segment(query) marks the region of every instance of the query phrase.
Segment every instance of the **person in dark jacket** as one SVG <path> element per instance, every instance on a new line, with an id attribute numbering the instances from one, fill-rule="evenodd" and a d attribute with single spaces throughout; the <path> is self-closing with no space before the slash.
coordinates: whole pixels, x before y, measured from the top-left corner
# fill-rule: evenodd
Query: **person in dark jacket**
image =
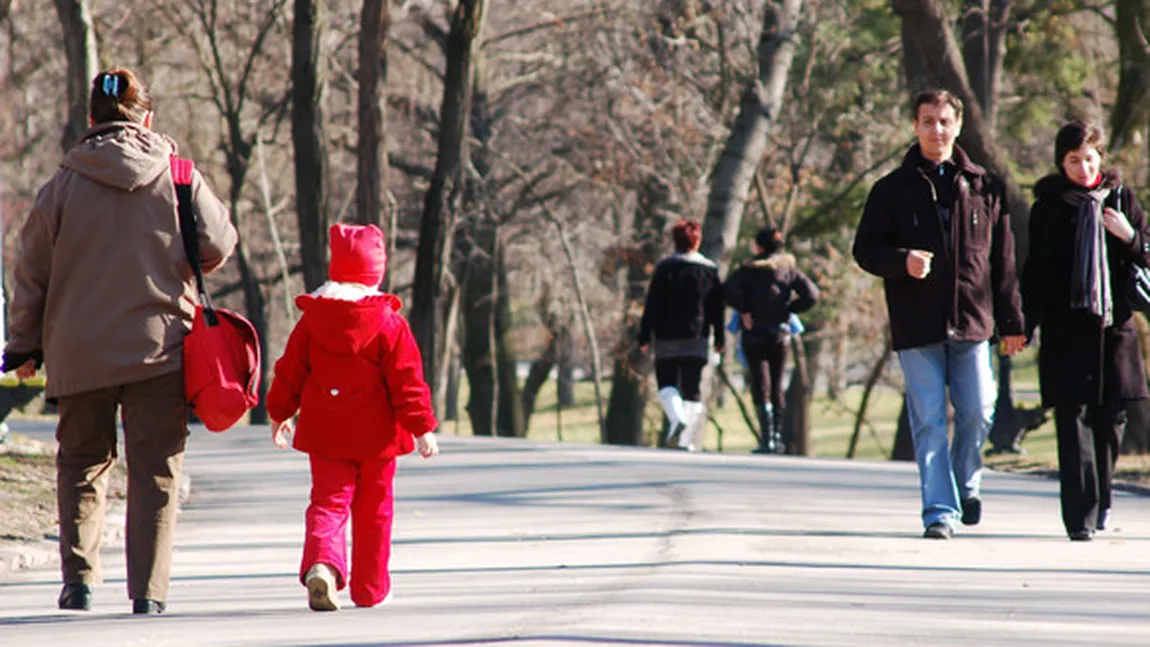
<path id="1" fill-rule="evenodd" d="M 1122 185 L 1117 171 L 1100 169 L 1105 142 L 1100 128 L 1074 121 L 1060 128 L 1055 141 L 1055 161 L 1059 172 L 1041 179 L 1034 188 L 1036 199 L 1029 218 L 1030 251 L 1022 276 L 1022 292 L 1028 328 L 1040 327 L 1039 372 L 1042 405 L 1054 408 L 1059 460 L 1062 518 L 1069 538 L 1078 541 L 1091 540 L 1095 529 L 1104 530 L 1111 505 L 1112 473 L 1126 425 L 1125 402 L 1149 397 L 1136 328 L 1124 295 L 1131 264 L 1150 265 L 1150 235 L 1145 214 L 1131 189 Z"/>
<path id="2" fill-rule="evenodd" d="M 753 453 L 785 453 L 786 445 L 782 439 L 783 388 L 781 383 L 790 331 L 789 321 L 792 315 L 807 311 L 818 301 L 818 287 L 796 267 L 795 257 L 783 251 L 781 233 L 769 227 L 757 233 L 753 246 L 754 256 L 735 271 L 724 284 L 724 294 L 727 304 L 741 313 L 742 343 L 747 362 L 753 400 L 761 431 L 759 447 Z"/>
<path id="3" fill-rule="evenodd" d="M 700 399 L 701 376 L 709 355 L 709 343 L 713 334 L 715 351 L 722 352 L 725 336 L 723 321 L 724 307 L 721 282 L 715 263 L 698 252 L 701 241 L 701 226 L 697 221 L 687 219 L 676 222 L 671 231 L 676 252 L 657 262 L 648 290 L 638 337 L 641 351 L 654 341 L 656 375 L 659 398 L 670 424 L 666 445 L 670 446 L 677 439 L 679 447 L 694 451 L 702 446 L 702 432 L 705 422 L 705 408 Z"/>
<path id="4" fill-rule="evenodd" d="M 918 141 L 908 151 L 901 166 L 879 180 L 870 193 L 855 238 L 853 254 L 862 269 L 883 278 L 893 344 L 904 372 L 906 397 L 920 479 L 924 538 L 949 539 L 959 519 L 966 525 L 977 524 L 981 517 L 981 447 L 991 426 L 996 394 L 988 340 L 998 333 L 1005 354 L 1014 355 L 1026 345 L 1014 258 L 1014 247 L 1003 181 L 969 159 L 955 143 L 962 126 L 962 101 L 945 90 L 931 90 L 918 94 L 912 105 L 912 125 Z M 954 440 L 948 441 L 947 392 L 955 410 Z"/>

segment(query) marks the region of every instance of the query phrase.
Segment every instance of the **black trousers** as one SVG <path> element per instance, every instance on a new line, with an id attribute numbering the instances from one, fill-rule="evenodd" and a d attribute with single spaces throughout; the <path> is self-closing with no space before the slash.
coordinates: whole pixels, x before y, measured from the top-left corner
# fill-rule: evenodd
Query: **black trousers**
<path id="1" fill-rule="evenodd" d="M 1095 529 L 1100 510 L 1108 510 L 1111 506 L 1111 489 L 1113 473 L 1127 422 L 1127 414 L 1121 402 L 1099 405 L 1074 404 L 1055 406 L 1055 417 L 1059 462 L 1062 518 L 1068 533 Z"/>
<path id="2" fill-rule="evenodd" d="M 702 372 L 706 364 L 706 359 L 699 357 L 676 357 L 656 359 L 655 364 L 655 371 L 658 388 L 661 389 L 669 386 L 677 388 L 684 400 L 695 401 L 700 401 L 700 387 Z"/>
<path id="3" fill-rule="evenodd" d="M 742 341 L 744 354 L 747 360 L 752 399 L 757 409 L 761 410 L 765 404 L 770 403 L 775 416 L 780 416 L 784 406 L 784 396 L 782 382 L 782 375 L 785 367 L 787 335 L 754 336 L 744 333 Z"/>

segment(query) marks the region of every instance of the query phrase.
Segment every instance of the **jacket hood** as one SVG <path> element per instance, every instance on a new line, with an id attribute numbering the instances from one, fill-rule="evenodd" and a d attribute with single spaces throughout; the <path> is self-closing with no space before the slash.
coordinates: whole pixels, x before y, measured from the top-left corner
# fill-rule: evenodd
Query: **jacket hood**
<path id="1" fill-rule="evenodd" d="M 1067 191 L 1084 189 L 1083 187 L 1073 182 L 1060 172 L 1045 176 L 1036 183 L 1033 190 L 1036 198 L 1042 199 L 1051 197 Z M 1121 185 L 1122 181 L 1121 175 L 1118 169 L 1106 169 L 1102 171 L 1102 182 L 1100 186 L 1112 189 Z"/>
<path id="2" fill-rule="evenodd" d="M 315 342 L 331 353 L 357 353 L 368 345 L 382 330 L 388 315 L 397 312 L 403 305 L 399 298 L 364 286 L 328 282 L 312 293 L 297 297 L 296 304 L 304 313 L 303 318 L 314 333 Z"/>
<path id="3" fill-rule="evenodd" d="M 794 267 L 797 261 L 794 255 L 789 253 L 781 252 L 765 256 L 754 257 L 746 262 L 747 266 L 757 269 L 780 269 L 786 267 Z"/>
<path id="4" fill-rule="evenodd" d="M 169 168 L 171 156 L 176 154 L 178 148 L 170 138 L 134 122 L 112 122 L 94 126 L 85 137 L 66 154 L 60 165 L 101 184 L 125 191 L 133 191 L 152 182 Z"/>
<path id="5" fill-rule="evenodd" d="M 952 155 L 951 160 L 957 167 L 961 171 L 970 175 L 982 175 L 986 173 L 985 169 L 972 161 L 970 159 L 965 152 L 959 145 L 955 144 Z M 925 160 L 921 152 L 921 147 L 918 143 L 914 143 L 908 150 L 904 157 L 902 164 L 902 168 L 917 173 L 917 169 Z"/>

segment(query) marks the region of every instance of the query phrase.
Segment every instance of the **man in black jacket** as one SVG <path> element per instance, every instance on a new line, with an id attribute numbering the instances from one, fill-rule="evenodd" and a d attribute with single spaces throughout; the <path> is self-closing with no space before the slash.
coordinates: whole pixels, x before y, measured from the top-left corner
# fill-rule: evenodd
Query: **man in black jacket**
<path id="1" fill-rule="evenodd" d="M 918 142 L 910 148 L 901 166 L 879 180 L 871 190 L 854 242 L 853 256 L 863 269 L 884 279 L 892 341 L 904 373 L 907 402 L 921 484 L 925 538 L 949 539 L 959 519 L 968 526 L 980 522 L 981 447 L 992 423 L 996 394 L 988 340 L 997 333 L 1003 340 L 1003 351 L 1011 356 L 1026 346 L 1014 256 L 1014 245 L 1002 180 L 971 161 L 955 142 L 962 126 L 962 101 L 945 90 L 921 92 L 914 100 L 912 123 Z M 948 443 L 947 391 L 955 412 L 954 442 Z"/>

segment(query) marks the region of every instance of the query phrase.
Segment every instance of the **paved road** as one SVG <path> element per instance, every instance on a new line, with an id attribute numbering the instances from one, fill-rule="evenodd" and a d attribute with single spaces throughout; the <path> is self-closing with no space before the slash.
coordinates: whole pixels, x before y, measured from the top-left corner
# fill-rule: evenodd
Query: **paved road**
<path id="1" fill-rule="evenodd" d="M 92 613 L 61 613 L 53 607 L 59 587 L 55 570 L 18 573 L 0 585 L 0 647 L 164 645 L 183 646 L 554 645 L 711 646 L 778 645 L 1150 645 L 1150 498 L 1120 494 L 1112 530 L 1093 543 L 1069 543 L 1059 521 L 1056 482 L 1001 474 L 987 475 L 984 523 L 945 543 L 919 538 L 917 482 L 912 465 L 687 453 L 446 437 L 443 455 L 431 462 L 405 456 L 400 467 L 394 555 L 395 599 L 381 608 L 320 614 L 309 612 L 296 576 L 307 487 L 306 460 L 299 454 L 274 450 L 264 429 L 237 429 L 222 435 L 194 434 L 187 463 L 194 491 L 181 516 L 169 613 L 156 618 L 129 615 L 119 548 L 106 551 L 107 582 L 97 589 Z"/>

